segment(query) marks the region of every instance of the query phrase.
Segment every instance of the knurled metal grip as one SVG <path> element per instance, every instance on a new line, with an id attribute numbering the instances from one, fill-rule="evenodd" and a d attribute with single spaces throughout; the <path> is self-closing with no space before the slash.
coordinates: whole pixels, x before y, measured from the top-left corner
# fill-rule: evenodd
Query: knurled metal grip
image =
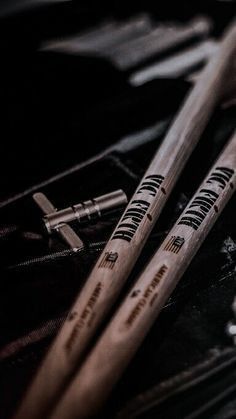
<path id="1" fill-rule="evenodd" d="M 76 220 L 80 223 L 89 222 L 100 218 L 104 214 L 121 208 L 127 204 L 127 197 L 123 190 L 117 190 L 112 192 L 72 206 L 58 211 L 43 193 L 37 193 L 33 195 L 33 198 L 44 214 L 43 220 L 47 231 L 50 235 L 55 231 L 60 234 L 60 235 L 73 250 L 76 251 L 83 247 L 83 243 L 79 237 L 67 223 Z"/>

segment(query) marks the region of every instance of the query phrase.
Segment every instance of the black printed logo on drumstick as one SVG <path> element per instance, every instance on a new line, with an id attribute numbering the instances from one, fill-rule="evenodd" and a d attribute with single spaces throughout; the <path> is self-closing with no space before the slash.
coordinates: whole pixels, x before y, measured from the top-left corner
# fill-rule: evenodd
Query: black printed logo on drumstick
<path id="1" fill-rule="evenodd" d="M 182 237 L 178 236 L 171 236 L 171 237 L 168 241 L 164 248 L 165 251 L 169 251 L 177 254 L 179 252 L 183 245 L 185 241 L 186 240 Z"/>
<path id="2" fill-rule="evenodd" d="M 145 217 L 149 208 L 150 204 L 146 199 L 141 199 L 143 195 L 138 199 L 132 200 L 129 206 L 125 212 L 116 230 L 113 235 L 111 240 L 121 239 L 130 242 L 138 229 L 140 224 Z M 143 193 L 146 197 L 150 197 L 154 198 L 156 195 L 158 190 L 162 184 L 164 179 L 163 175 L 147 175 L 144 179 L 136 193 L 138 195 Z M 152 221 L 152 217 L 149 215 L 148 217 L 149 221 Z M 165 189 L 161 188 L 162 191 L 165 195 L 166 193 Z"/>
<path id="3" fill-rule="evenodd" d="M 208 213 L 211 209 L 213 207 L 217 213 L 218 209 L 215 204 L 220 194 L 208 188 L 202 188 L 197 196 L 193 200 L 190 204 L 178 223 L 178 225 L 185 225 L 189 226 L 195 230 L 197 230 L 204 220 Z M 206 184 L 213 185 L 215 184 L 218 188 L 224 189 L 234 174 L 234 170 L 226 167 L 216 167 L 207 180 Z"/>
<path id="4" fill-rule="evenodd" d="M 97 266 L 100 268 L 104 268 L 113 269 L 114 266 L 116 261 L 118 258 L 118 253 L 116 252 L 106 252 L 103 257 L 99 265 Z"/>

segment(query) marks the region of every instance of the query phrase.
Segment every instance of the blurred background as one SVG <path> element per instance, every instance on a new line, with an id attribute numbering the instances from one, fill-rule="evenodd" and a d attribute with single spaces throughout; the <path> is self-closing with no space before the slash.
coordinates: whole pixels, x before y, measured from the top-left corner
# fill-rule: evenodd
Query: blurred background
<path id="1" fill-rule="evenodd" d="M 113 1 L 38 0 L 3 0 L 0 5 L 0 43 L 1 63 L 0 74 L 2 109 L 0 129 L 3 141 L 4 157 L 0 169 L 1 178 L 0 203 L 48 177 L 56 174 L 100 150 L 122 134 L 142 125 L 144 120 L 151 119 L 152 110 L 139 110 L 139 118 L 127 114 L 132 101 L 138 101 L 148 82 L 163 79 L 181 79 L 191 83 L 196 79 L 198 72 L 217 47 L 218 39 L 225 27 L 235 16 L 235 1 L 159 1 L 131 2 Z M 75 155 L 71 151 L 75 144 L 80 147 L 80 152 Z M 11 176 L 13 167 L 18 176 Z M 162 104 L 165 109 L 165 101 L 162 97 Z"/>
<path id="2" fill-rule="evenodd" d="M 0 5 L 0 95 L 1 100 L 0 127 L 1 148 L 0 174 L 0 419 L 10 418 L 77 294 L 120 217 L 120 212 L 111 214 L 95 223 L 83 226 L 75 222 L 73 227 L 84 243 L 83 251 L 75 255 L 57 235 L 48 236 L 42 226 L 42 214 L 32 198 L 34 192 L 43 191 L 58 209 L 122 188 L 129 199 L 187 94 L 194 85 L 205 64 L 218 48 L 219 40 L 228 24 L 236 17 L 236 1 L 210 0 L 185 1 L 181 0 L 147 1 L 1 0 Z M 180 419 L 231 419 L 236 417 L 235 376 L 236 350 L 226 331 L 226 325 L 233 315 L 231 307 L 236 290 L 236 221 L 234 196 L 164 308 L 157 322 L 116 388 L 101 418 Z M 121 297 L 127 292 L 128 288 L 168 232 L 235 128 L 236 114 L 236 61 L 225 86 L 224 95 L 187 165 L 150 237 Z"/>

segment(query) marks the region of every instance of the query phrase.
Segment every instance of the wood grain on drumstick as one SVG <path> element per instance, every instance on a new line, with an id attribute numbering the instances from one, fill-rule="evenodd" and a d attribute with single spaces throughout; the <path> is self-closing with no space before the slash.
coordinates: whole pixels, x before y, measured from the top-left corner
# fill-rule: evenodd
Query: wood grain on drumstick
<path id="1" fill-rule="evenodd" d="M 214 108 L 222 95 L 230 64 L 236 48 L 236 24 L 225 35 L 216 54 L 212 57 L 195 86 L 188 96 L 146 172 L 121 219 L 103 251 L 68 316 L 52 347 L 44 361 L 14 419 L 41 419 L 53 405 L 64 390 L 76 368 L 81 361 L 87 347 L 97 328 L 113 304 L 133 267 L 163 207 L 210 117 Z"/>
<path id="2" fill-rule="evenodd" d="M 106 399 L 127 365 L 135 353 L 148 332 L 171 293 L 221 212 L 235 190 L 236 176 L 236 132 L 190 202 L 177 221 L 172 229 L 131 290 L 116 314 L 111 321 L 103 334 L 63 396 L 50 419 L 80 419 L 89 417 L 99 409 Z"/>

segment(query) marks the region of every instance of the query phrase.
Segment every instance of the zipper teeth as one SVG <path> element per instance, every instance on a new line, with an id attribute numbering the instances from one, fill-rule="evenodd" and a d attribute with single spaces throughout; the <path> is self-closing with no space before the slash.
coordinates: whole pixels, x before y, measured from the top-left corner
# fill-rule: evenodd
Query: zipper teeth
<path id="1" fill-rule="evenodd" d="M 93 242 L 86 245 L 81 248 L 78 252 L 74 252 L 73 250 L 69 249 L 48 254 L 38 257 L 32 258 L 6 267 L 6 270 L 12 270 L 16 268 L 23 268 L 29 266 L 45 263 L 52 261 L 56 261 L 63 258 L 76 256 L 78 254 L 83 254 L 87 251 L 94 252 L 98 252 L 102 251 L 107 242 L 108 241 L 103 241 Z M 167 235 L 168 231 L 163 231 L 152 234 L 149 239 L 149 243 L 154 243 L 156 238 Z M 231 262 L 234 263 L 236 262 Z"/>
<path id="2" fill-rule="evenodd" d="M 86 251 L 97 252 L 102 251 L 107 242 L 105 239 L 104 241 L 102 241 L 92 242 L 82 247 L 78 252 L 74 252 L 73 250 L 69 249 L 48 254 L 44 255 L 40 257 L 31 258 L 19 263 L 11 265 L 6 268 L 8 270 L 12 270 L 16 268 L 26 267 L 28 266 L 55 261 L 62 258 L 75 256 L 77 254 L 82 254 Z M 167 234 L 167 231 L 162 231 L 155 233 L 150 236 L 149 242 L 155 242 L 155 239 Z"/>
<path id="3" fill-rule="evenodd" d="M 34 264 L 39 264 L 43 262 L 48 262 L 54 260 L 56 260 L 60 258 L 72 255 L 74 252 L 69 250 L 65 250 L 63 251 L 55 252 L 51 254 L 43 255 L 42 257 L 38 257 L 26 260 L 22 262 L 12 265 L 6 268 L 9 269 L 13 269 L 15 268 L 28 266 Z"/>
<path id="4" fill-rule="evenodd" d="M 101 251 L 106 243 L 105 241 L 103 242 L 95 242 L 91 243 L 87 246 L 82 247 L 79 251 L 75 253 L 74 251 L 69 249 L 48 254 L 44 255 L 43 256 L 30 259 L 24 261 L 7 267 L 7 270 L 12 270 L 16 268 L 21 268 L 33 265 L 50 262 L 51 261 L 55 261 L 62 258 L 75 256 L 76 254 L 80 254 L 85 252 L 86 249 L 93 251 Z"/>

